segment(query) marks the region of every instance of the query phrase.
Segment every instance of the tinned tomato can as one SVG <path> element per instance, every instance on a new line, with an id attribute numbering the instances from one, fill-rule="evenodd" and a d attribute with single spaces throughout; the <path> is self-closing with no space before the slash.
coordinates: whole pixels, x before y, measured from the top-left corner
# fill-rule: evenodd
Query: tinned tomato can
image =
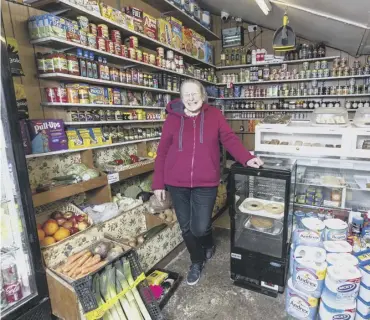
<path id="1" fill-rule="evenodd" d="M 120 44 L 122 43 L 121 36 L 121 34 L 119 30 L 111 30 L 111 40 L 114 42 L 116 42 Z"/>
<path id="2" fill-rule="evenodd" d="M 102 37 L 96 37 L 96 42 L 98 51 L 99 50 L 106 51 L 106 46 L 105 39 Z"/>
<path id="3" fill-rule="evenodd" d="M 97 27 L 97 33 L 98 37 L 102 37 L 106 39 L 109 39 L 109 35 L 108 26 L 104 24 L 99 24 Z"/>
<path id="4" fill-rule="evenodd" d="M 138 38 L 134 36 L 130 36 L 129 39 L 129 47 L 132 48 L 136 49 L 138 46 Z"/>
<path id="5" fill-rule="evenodd" d="M 106 39 L 105 42 L 105 49 L 106 49 L 105 51 L 109 53 L 114 54 L 114 46 L 113 41 L 109 40 Z"/>

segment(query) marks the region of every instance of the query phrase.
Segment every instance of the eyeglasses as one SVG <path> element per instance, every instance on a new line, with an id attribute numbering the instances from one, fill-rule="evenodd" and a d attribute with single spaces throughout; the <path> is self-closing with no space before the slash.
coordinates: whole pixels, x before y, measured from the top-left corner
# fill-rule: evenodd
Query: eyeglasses
<path id="1" fill-rule="evenodd" d="M 187 94 L 183 94 L 183 98 L 186 100 L 189 100 L 191 98 L 196 98 L 200 97 L 201 94 L 199 93 L 185 93 Z"/>

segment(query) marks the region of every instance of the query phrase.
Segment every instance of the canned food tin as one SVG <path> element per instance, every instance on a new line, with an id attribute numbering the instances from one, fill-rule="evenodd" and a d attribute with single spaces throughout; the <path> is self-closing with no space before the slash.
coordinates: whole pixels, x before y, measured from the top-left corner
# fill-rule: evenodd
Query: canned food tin
<path id="1" fill-rule="evenodd" d="M 162 58 L 159 56 L 157 56 L 156 59 L 156 64 L 158 67 L 162 67 Z"/>
<path id="2" fill-rule="evenodd" d="M 315 61 L 314 66 L 315 69 L 317 70 L 321 68 L 321 62 L 319 61 Z"/>
<path id="3" fill-rule="evenodd" d="M 99 24 L 97 27 L 97 33 L 98 37 L 103 37 L 105 39 L 109 39 L 109 35 L 108 26 L 104 24 Z"/>
<path id="4" fill-rule="evenodd" d="M 288 69 L 288 65 L 284 63 L 281 65 L 281 70 L 286 71 Z"/>
<path id="5" fill-rule="evenodd" d="M 89 33 L 94 34 L 92 35 L 97 36 L 97 28 L 96 24 L 92 23 L 89 23 Z"/>
<path id="6" fill-rule="evenodd" d="M 308 70 L 309 68 L 309 62 L 303 62 L 303 70 Z"/>
<path id="7" fill-rule="evenodd" d="M 129 49 L 128 47 L 128 58 L 132 59 L 136 59 L 136 52 L 135 48 L 130 47 Z"/>
<path id="8" fill-rule="evenodd" d="M 130 36 L 129 39 L 129 47 L 132 48 L 136 49 L 138 46 L 138 38 L 134 36 Z"/>
<path id="9" fill-rule="evenodd" d="M 156 50 L 159 57 L 164 58 L 164 48 L 162 47 L 158 47 Z"/>
<path id="10" fill-rule="evenodd" d="M 166 55 L 167 60 L 173 60 L 174 58 L 174 52 L 171 50 L 167 50 Z"/>
<path id="11" fill-rule="evenodd" d="M 126 45 L 121 45 L 121 53 L 123 57 L 128 57 L 128 50 Z"/>
<path id="12" fill-rule="evenodd" d="M 143 52 L 143 62 L 148 64 L 149 62 L 149 54 L 145 52 Z"/>
<path id="13" fill-rule="evenodd" d="M 318 78 L 322 78 L 323 76 L 323 69 L 319 69 L 318 71 L 317 69 L 317 76 Z"/>
<path id="14" fill-rule="evenodd" d="M 321 69 L 325 69 L 328 68 L 328 62 L 326 60 L 322 60 L 324 61 L 321 61 Z"/>
<path id="15" fill-rule="evenodd" d="M 111 30 L 111 39 L 112 41 L 120 44 L 122 43 L 120 31 L 118 30 Z"/>
<path id="16" fill-rule="evenodd" d="M 105 42 L 105 49 L 106 49 L 105 51 L 109 53 L 114 54 L 115 51 L 113 41 L 109 40 L 106 39 Z"/>
<path id="17" fill-rule="evenodd" d="M 149 63 L 154 65 L 156 61 L 156 56 L 153 54 L 149 54 Z"/>
<path id="18" fill-rule="evenodd" d="M 97 49 L 99 50 L 106 51 L 105 39 L 101 37 L 96 37 L 96 41 Z"/>
<path id="19" fill-rule="evenodd" d="M 306 74 L 305 70 L 301 70 L 300 73 L 300 78 L 303 79 L 305 78 Z"/>
<path id="20" fill-rule="evenodd" d="M 330 73 L 329 69 L 327 67 L 325 70 L 324 68 L 323 75 L 325 77 L 329 77 Z"/>
<path id="21" fill-rule="evenodd" d="M 87 35 L 87 45 L 88 47 L 96 49 L 97 48 L 97 44 L 96 37 L 94 34 L 90 33 L 88 34 Z"/>
<path id="22" fill-rule="evenodd" d="M 143 59 L 143 55 L 141 50 L 136 49 L 136 58 L 138 61 L 142 61 Z"/>
<path id="23" fill-rule="evenodd" d="M 122 49 L 120 44 L 115 42 L 113 43 L 114 47 L 114 53 L 117 55 L 121 56 L 122 54 Z"/>
<path id="24" fill-rule="evenodd" d="M 305 71 L 305 74 L 306 78 L 309 78 L 307 79 L 311 78 L 311 71 L 312 70 L 308 69 Z"/>

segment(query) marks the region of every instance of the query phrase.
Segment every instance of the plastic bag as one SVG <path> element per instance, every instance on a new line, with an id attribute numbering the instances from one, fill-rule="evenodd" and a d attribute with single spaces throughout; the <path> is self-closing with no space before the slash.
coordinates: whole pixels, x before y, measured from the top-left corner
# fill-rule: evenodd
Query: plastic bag
<path id="1" fill-rule="evenodd" d="M 171 198 L 170 193 L 166 191 L 165 200 L 163 201 L 159 201 L 155 195 L 151 196 L 149 200 L 149 212 L 152 213 L 156 213 L 163 212 L 163 211 L 172 207 L 172 202 Z"/>

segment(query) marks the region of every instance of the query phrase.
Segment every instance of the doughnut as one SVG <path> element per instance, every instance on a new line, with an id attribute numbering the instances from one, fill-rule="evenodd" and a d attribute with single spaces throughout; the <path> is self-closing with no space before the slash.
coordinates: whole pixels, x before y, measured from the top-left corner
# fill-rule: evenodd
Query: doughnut
<path id="1" fill-rule="evenodd" d="M 253 211 L 258 211 L 263 209 L 263 203 L 260 202 L 255 200 L 251 200 L 249 201 L 245 204 L 245 208 L 248 210 Z"/>
<path id="2" fill-rule="evenodd" d="M 251 225 L 257 229 L 269 229 L 273 227 L 273 220 L 268 218 L 264 218 L 255 216 L 252 216 L 250 221 Z"/>
<path id="3" fill-rule="evenodd" d="M 283 205 L 279 203 L 269 203 L 271 204 L 266 204 L 263 209 L 269 213 L 274 214 L 279 214 L 283 213 L 284 209 L 284 205 Z"/>

